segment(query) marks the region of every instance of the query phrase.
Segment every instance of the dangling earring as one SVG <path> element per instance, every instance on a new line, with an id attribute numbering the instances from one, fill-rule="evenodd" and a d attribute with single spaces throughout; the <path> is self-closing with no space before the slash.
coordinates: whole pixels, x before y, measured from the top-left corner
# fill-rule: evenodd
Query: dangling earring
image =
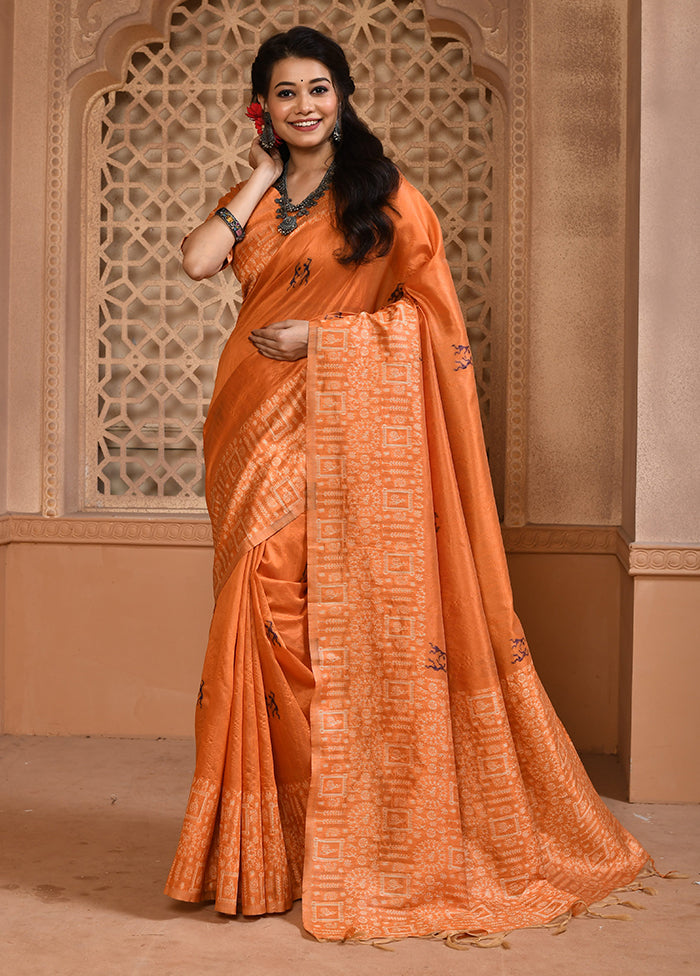
<path id="1" fill-rule="evenodd" d="M 341 127 L 340 116 L 338 116 L 331 134 L 331 138 L 333 142 L 337 145 L 341 142 L 342 138 L 342 132 Z"/>
<path id="2" fill-rule="evenodd" d="M 260 136 L 260 144 L 263 149 L 269 152 L 276 146 L 276 139 L 269 112 L 265 111 L 263 113 L 263 125 L 262 132 Z"/>

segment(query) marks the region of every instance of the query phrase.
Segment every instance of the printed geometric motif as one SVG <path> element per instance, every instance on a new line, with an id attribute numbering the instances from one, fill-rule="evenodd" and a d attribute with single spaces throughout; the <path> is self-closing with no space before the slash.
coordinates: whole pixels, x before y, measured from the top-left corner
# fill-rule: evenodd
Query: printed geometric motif
<path id="1" fill-rule="evenodd" d="M 384 553 L 384 572 L 392 574 L 404 574 L 411 575 L 414 570 L 414 562 L 412 554 L 408 553 L 390 553 Z"/>
<path id="2" fill-rule="evenodd" d="M 238 430 L 236 438 L 230 441 L 222 455 L 212 464 L 208 500 L 215 546 L 214 585 L 216 594 L 220 591 L 231 569 L 244 552 L 263 538 L 271 525 L 280 526 L 303 512 L 306 504 L 306 484 L 305 383 L 303 373 L 298 372 L 282 385 L 255 410 Z M 284 439 L 279 436 L 283 429 L 285 433 Z"/>

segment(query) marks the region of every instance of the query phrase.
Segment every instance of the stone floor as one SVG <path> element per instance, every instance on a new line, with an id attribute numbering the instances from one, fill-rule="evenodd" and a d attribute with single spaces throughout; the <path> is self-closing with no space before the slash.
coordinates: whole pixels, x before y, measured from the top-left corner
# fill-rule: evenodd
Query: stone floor
<path id="1" fill-rule="evenodd" d="M 547 930 L 516 931 L 507 939 L 511 948 L 452 950 L 441 943 L 407 939 L 386 950 L 364 945 L 319 944 L 302 929 L 299 904 L 285 916 L 235 920 L 218 914 L 209 906 L 190 906 L 172 902 L 161 891 L 177 839 L 193 761 L 193 747 L 189 741 L 0 736 L 1 793 L 0 798 L 0 970 L 8 976 L 175 976 L 187 974 L 265 976 L 269 974 L 368 976 L 454 976 L 545 976 L 646 976 L 700 974 L 700 806 L 630 805 L 621 800 L 619 782 L 611 762 L 597 760 L 588 767 L 594 782 L 622 822 L 651 850 L 661 871 L 677 869 L 689 874 L 688 880 L 654 880 L 657 896 L 635 896 L 645 910 L 629 910 L 631 921 L 576 919 L 563 934 L 553 937 Z"/>

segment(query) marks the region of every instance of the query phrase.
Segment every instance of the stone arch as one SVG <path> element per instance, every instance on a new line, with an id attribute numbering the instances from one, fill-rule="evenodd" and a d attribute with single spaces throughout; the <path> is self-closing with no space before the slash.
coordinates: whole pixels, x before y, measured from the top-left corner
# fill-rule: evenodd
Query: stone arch
<path id="1" fill-rule="evenodd" d="M 66 203 L 59 235 L 65 244 L 65 306 L 70 333 L 63 337 L 66 351 L 76 352 L 78 341 L 73 329 L 80 316 L 80 264 L 73 259 L 80 249 L 81 228 L 79 222 L 82 188 L 75 176 L 86 165 L 80 149 L 84 136 L 84 122 L 90 103 L 101 94 L 122 84 L 134 51 L 145 43 L 166 40 L 173 11 L 180 0 L 141 0 L 139 4 L 125 0 L 108 6 L 86 0 L 77 1 L 77 14 L 71 18 L 63 60 L 69 140 L 64 149 L 64 162 L 68 171 L 64 189 Z M 508 6 L 506 0 L 496 3 L 476 0 L 467 14 L 454 0 L 423 0 L 427 26 L 437 35 L 451 34 L 462 38 L 471 50 L 474 75 L 487 81 L 504 101 L 508 101 Z M 61 471 L 67 465 L 74 467 L 80 452 L 76 436 L 76 409 L 66 402 L 60 411 L 60 389 L 47 382 L 47 404 L 53 416 L 62 412 L 63 448 L 56 446 L 55 430 L 47 431 L 46 445 L 49 458 L 45 467 L 45 511 L 56 514 L 60 508 L 72 510 L 82 507 L 78 494 Z M 62 345 L 55 329 L 47 338 L 49 373 L 55 374 L 56 362 L 53 350 Z M 56 4 L 56 19 L 66 25 L 66 4 Z M 76 361 L 76 357 L 63 355 L 63 364 Z"/>

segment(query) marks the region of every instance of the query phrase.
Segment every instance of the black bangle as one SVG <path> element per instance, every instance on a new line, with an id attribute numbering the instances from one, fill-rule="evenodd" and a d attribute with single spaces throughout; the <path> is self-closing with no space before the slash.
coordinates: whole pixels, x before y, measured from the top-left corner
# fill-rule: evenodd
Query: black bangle
<path id="1" fill-rule="evenodd" d="M 234 237 L 236 244 L 240 243 L 245 237 L 245 232 L 242 226 L 235 216 L 227 208 L 223 207 L 216 210 L 215 214 L 226 223 Z"/>

